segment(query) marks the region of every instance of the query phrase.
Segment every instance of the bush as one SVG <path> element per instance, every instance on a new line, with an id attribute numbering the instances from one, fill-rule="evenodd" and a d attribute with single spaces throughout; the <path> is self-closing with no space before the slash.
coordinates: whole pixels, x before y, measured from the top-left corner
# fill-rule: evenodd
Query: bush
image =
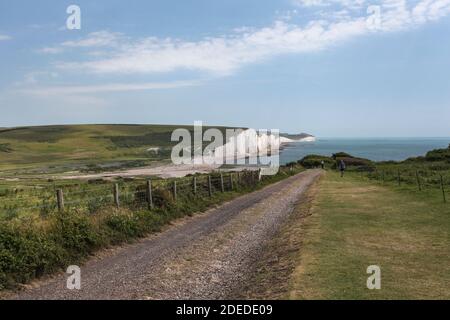
<path id="1" fill-rule="evenodd" d="M 152 196 L 153 202 L 156 207 L 163 208 L 168 208 L 174 205 L 174 198 L 172 192 L 166 189 L 160 188 L 155 188 L 152 192 Z"/>
<path id="2" fill-rule="evenodd" d="M 11 153 L 13 150 L 10 145 L 11 144 L 8 143 L 4 144 L 0 144 L 0 152 L 9 153 Z"/>
<path id="3" fill-rule="evenodd" d="M 56 267 L 61 265 L 61 262 L 65 260 L 65 256 L 63 250 L 59 247 L 58 243 L 46 236 L 45 233 L 41 234 L 38 229 L 22 229 L 11 225 L 1 224 L 0 227 L 0 288 L 8 287 L 17 282 L 26 282 L 33 278 L 38 277 L 46 273 L 54 271 Z"/>
<path id="4" fill-rule="evenodd" d="M 347 153 L 343 152 L 340 152 L 333 154 L 332 157 L 335 161 L 336 160 L 340 158 L 354 158 L 353 156 Z"/>
<path id="5" fill-rule="evenodd" d="M 72 211 L 68 211 L 56 214 L 56 220 L 53 225 L 52 230 L 48 233 L 53 234 L 55 240 L 62 245 L 63 248 L 69 251 L 72 256 L 84 256 L 91 253 L 95 248 L 99 247 L 101 235 L 89 219 L 89 217 L 74 210 Z"/>
<path id="6" fill-rule="evenodd" d="M 131 214 L 114 213 L 114 214 L 110 216 L 105 220 L 106 224 L 115 234 L 117 236 L 122 240 L 126 240 L 130 238 L 135 238 L 143 235 L 143 231 L 139 225 L 139 219 Z"/>
<path id="7" fill-rule="evenodd" d="M 18 217 L 18 209 L 19 211 L 18 205 L 11 205 L 4 208 L 4 219 L 9 220 L 11 220 Z"/>
<path id="8" fill-rule="evenodd" d="M 303 167 L 308 168 L 313 168 L 320 167 L 323 160 L 326 166 L 330 166 L 334 164 L 334 160 L 332 158 L 324 156 L 318 155 L 309 155 L 298 161 Z"/>
<path id="9" fill-rule="evenodd" d="M 431 151 L 426 154 L 425 159 L 427 161 L 441 161 L 450 160 L 450 148 L 446 148 L 448 149 L 438 149 Z"/>
<path id="10" fill-rule="evenodd" d="M 364 171 L 372 171 L 376 168 L 373 162 L 367 159 L 351 157 L 338 157 L 332 167 L 334 169 L 338 168 L 338 165 L 339 161 L 343 160 L 346 165 L 347 169 L 354 169 L 351 167 L 357 167 L 356 169 Z"/>

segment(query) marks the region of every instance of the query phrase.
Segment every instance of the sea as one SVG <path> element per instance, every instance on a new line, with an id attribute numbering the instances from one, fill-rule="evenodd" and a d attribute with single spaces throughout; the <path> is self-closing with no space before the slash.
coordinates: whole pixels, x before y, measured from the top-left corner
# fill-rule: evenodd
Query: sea
<path id="1" fill-rule="evenodd" d="M 287 145 L 280 153 L 280 163 L 284 164 L 301 159 L 307 155 L 314 154 L 328 156 L 338 152 L 345 152 L 355 156 L 377 161 L 385 161 L 389 160 L 400 161 L 413 157 L 424 155 L 430 150 L 449 147 L 450 141 L 450 137 L 446 138 L 352 138 L 317 138 L 317 142 L 298 142 Z"/>

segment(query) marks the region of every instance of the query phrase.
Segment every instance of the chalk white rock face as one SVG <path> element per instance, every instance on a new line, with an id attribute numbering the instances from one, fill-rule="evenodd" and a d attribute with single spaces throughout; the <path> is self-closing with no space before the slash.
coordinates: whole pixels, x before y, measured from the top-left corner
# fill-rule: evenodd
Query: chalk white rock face
<path id="1" fill-rule="evenodd" d="M 239 159 L 272 153 L 273 154 L 278 152 L 282 146 L 289 143 L 302 142 L 312 142 L 316 141 L 316 138 L 312 136 L 301 139 L 295 140 L 285 137 L 281 137 L 277 135 L 265 133 L 259 133 L 253 129 L 247 129 L 249 130 L 244 130 L 233 137 L 225 144 L 214 149 L 214 154 L 211 153 L 203 156 L 203 160 L 209 163 L 218 162 L 224 159 L 236 158 Z"/>
<path id="2" fill-rule="evenodd" d="M 221 155 L 228 157 L 233 157 L 242 158 L 259 154 L 273 150 L 278 150 L 283 143 L 291 142 L 293 140 L 269 134 L 259 134 L 255 129 L 249 129 L 244 131 L 243 131 L 234 137 L 228 142 L 222 146 L 215 148 L 215 152 L 216 156 Z"/>
<path id="3" fill-rule="evenodd" d="M 280 137 L 280 143 L 283 144 L 289 143 L 296 142 L 296 140 L 293 140 L 289 138 L 285 137 Z"/>
<path id="4" fill-rule="evenodd" d="M 314 142 L 316 141 L 316 137 L 312 136 L 310 137 L 303 138 L 298 141 L 302 142 Z"/>

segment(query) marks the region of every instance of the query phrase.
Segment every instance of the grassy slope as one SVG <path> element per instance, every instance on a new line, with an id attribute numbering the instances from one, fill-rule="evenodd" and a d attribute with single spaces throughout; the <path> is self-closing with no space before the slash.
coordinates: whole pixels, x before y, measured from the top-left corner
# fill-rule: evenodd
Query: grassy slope
<path id="1" fill-rule="evenodd" d="M 171 146 L 170 138 L 172 131 L 177 128 L 194 129 L 190 126 L 140 125 L 65 125 L 59 126 L 24 127 L 0 130 L 0 144 L 5 151 L 6 147 L 13 149 L 9 152 L 0 152 L 0 170 L 12 170 L 16 169 L 57 165 L 72 163 L 78 164 L 83 163 L 100 163 L 105 161 L 142 159 L 149 160 L 161 160 L 160 157 L 149 154 L 146 149 L 153 146 Z"/>
<path id="2" fill-rule="evenodd" d="M 301 172 L 304 169 L 297 165 L 292 171 L 287 167 L 282 167 L 277 175 L 265 177 L 259 184 L 253 186 L 234 184 L 234 191 L 214 192 L 211 198 L 200 191 L 197 195 L 179 189 L 178 199 L 175 203 L 172 197 L 166 197 L 167 201 L 163 207 L 159 207 L 149 210 L 145 208 L 122 207 L 118 209 L 110 206 L 105 206 L 90 214 L 86 214 L 80 210 L 67 208 L 63 213 L 56 212 L 44 218 L 37 215 L 32 215 L 8 221 L 0 219 L 0 299 L 2 289 L 14 287 L 19 283 L 25 283 L 42 275 L 49 274 L 73 264 L 79 264 L 99 249 L 129 241 L 159 230 L 163 226 L 178 218 L 204 211 L 214 206 Z M 242 176 L 244 183 L 246 178 Z"/>
<path id="3" fill-rule="evenodd" d="M 450 203 L 444 204 L 438 191 L 420 193 L 411 188 L 387 187 L 368 181 L 361 180 L 358 175 L 348 176 L 341 180 L 335 172 L 329 172 L 320 184 L 318 194 L 313 203 L 312 214 L 305 222 L 305 232 L 302 249 L 297 257 L 297 267 L 293 273 L 290 291 L 290 298 L 295 299 L 409 299 L 450 298 L 450 254 Z M 382 291 L 371 291 L 366 288 L 366 267 L 376 264 L 382 268 Z"/>

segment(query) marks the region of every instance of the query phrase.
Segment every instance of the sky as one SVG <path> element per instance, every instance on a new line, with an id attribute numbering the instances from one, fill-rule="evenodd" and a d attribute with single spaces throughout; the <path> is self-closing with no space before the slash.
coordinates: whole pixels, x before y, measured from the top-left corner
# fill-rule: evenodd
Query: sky
<path id="1" fill-rule="evenodd" d="M 209 125 L 226 125 L 279 130 L 293 133 L 306 132 L 323 137 L 450 137 L 450 0 L 205 0 L 95 1 L 91 0 L 51 1 L 1 0 L 0 8 L 0 127 L 53 124 L 104 123 L 131 123 L 192 124 L 198 119 Z M 66 12 L 71 4 L 80 7 L 80 29 L 68 29 L 73 11 Z"/>

